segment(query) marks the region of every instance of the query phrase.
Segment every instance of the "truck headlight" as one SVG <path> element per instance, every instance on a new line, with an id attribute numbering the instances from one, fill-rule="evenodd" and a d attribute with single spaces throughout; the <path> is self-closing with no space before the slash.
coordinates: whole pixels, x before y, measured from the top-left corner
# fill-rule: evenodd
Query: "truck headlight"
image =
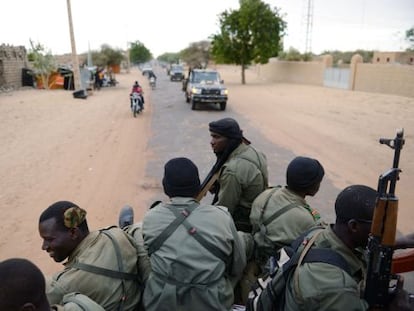
<path id="1" fill-rule="evenodd" d="M 201 89 L 193 87 L 191 91 L 193 95 L 194 94 L 201 94 Z"/>
<path id="2" fill-rule="evenodd" d="M 220 95 L 228 95 L 228 90 L 227 89 L 223 89 L 220 91 Z"/>

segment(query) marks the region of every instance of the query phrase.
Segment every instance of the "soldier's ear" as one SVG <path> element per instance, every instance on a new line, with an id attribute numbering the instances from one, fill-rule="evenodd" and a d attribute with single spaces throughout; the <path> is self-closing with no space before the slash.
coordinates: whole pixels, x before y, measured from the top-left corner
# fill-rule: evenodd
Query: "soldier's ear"
<path id="1" fill-rule="evenodd" d="M 358 230 L 358 225 L 356 220 L 354 219 L 350 219 L 347 224 L 348 228 L 351 232 L 357 232 Z"/>
<path id="2" fill-rule="evenodd" d="M 71 228 L 70 227 L 69 232 L 71 239 L 75 240 L 79 237 L 80 233 L 79 232 L 79 228 L 77 227 L 73 228 Z"/>

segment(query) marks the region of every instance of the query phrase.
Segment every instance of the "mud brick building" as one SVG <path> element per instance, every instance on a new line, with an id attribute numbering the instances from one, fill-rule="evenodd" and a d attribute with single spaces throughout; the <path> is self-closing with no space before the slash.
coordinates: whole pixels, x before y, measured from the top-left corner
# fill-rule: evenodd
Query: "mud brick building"
<path id="1" fill-rule="evenodd" d="M 20 88 L 22 85 L 22 70 L 28 67 L 27 52 L 25 46 L 13 46 L 2 44 L 0 47 L 0 87 L 7 87 Z"/>

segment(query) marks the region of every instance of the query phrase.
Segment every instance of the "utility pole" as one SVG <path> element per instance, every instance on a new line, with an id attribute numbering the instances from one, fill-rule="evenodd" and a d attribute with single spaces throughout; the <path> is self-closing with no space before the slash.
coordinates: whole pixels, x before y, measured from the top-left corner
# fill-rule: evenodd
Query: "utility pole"
<path id="1" fill-rule="evenodd" d="M 306 31 L 305 36 L 305 53 L 310 53 L 312 49 L 312 37 L 313 17 L 313 0 L 306 0 L 307 4 L 305 20 Z"/>
<path id="2" fill-rule="evenodd" d="M 127 44 L 127 48 L 126 52 L 127 62 L 127 73 L 130 73 L 130 45 L 131 45 L 128 41 Z"/>
<path id="3" fill-rule="evenodd" d="M 77 53 L 76 51 L 76 47 L 72 20 L 71 7 L 70 0 L 67 0 L 68 17 L 69 21 L 69 26 L 71 42 L 72 56 L 73 71 L 74 79 L 74 84 L 75 90 L 79 90 L 82 89 L 81 81 L 80 76 L 80 71 Z"/>

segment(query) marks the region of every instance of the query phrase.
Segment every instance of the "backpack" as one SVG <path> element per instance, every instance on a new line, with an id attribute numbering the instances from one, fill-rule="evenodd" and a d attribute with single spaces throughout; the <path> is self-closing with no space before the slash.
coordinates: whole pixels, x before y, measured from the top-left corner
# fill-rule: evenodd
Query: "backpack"
<path id="1" fill-rule="evenodd" d="M 319 234 L 323 231 L 323 227 L 318 226 L 310 230 L 294 241 L 290 247 L 286 247 L 282 250 L 282 254 L 286 255 L 284 260 L 282 255 L 279 261 L 279 265 L 274 272 L 257 280 L 249 294 L 246 306 L 246 311 L 279 311 L 284 310 L 285 298 L 285 291 L 288 283 L 297 267 L 305 263 L 316 262 L 320 262 L 330 264 L 340 268 L 349 274 L 349 266 L 345 259 L 339 254 L 331 249 L 325 248 L 313 248 L 312 246 Z"/>

